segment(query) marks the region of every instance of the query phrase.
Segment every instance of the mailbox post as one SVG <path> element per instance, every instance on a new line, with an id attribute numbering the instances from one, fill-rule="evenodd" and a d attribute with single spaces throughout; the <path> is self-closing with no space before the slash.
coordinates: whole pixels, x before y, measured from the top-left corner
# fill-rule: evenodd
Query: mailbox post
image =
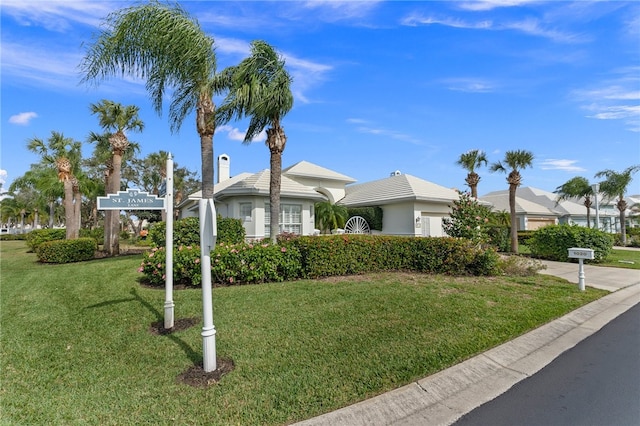
<path id="1" fill-rule="evenodd" d="M 579 260 L 579 283 L 579 290 L 584 291 L 585 289 L 585 278 L 583 260 L 587 259 L 591 260 L 594 259 L 594 250 L 586 248 L 568 248 L 568 258 L 575 258 Z"/>

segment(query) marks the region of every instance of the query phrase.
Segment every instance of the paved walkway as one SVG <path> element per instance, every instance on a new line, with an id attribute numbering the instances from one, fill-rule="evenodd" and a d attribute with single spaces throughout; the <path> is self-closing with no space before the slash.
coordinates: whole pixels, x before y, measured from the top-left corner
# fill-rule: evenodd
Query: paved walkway
<path id="1" fill-rule="evenodd" d="M 636 270 L 585 265 L 585 285 L 608 290 L 612 293 L 513 340 L 450 368 L 398 389 L 327 414 L 298 423 L 299 426 L 363 425 L 402 425 L 413 426 L 450 425 L 465 414 L 500 395 L 520 381 L 536 373 L 561 354 L 600 329 L 610 321 L 640 302 L 640 271 Z M 571 282 L 578 283 L 578 264 L 544 261 L 548 268 L 541 273 L 562 277 Z"/>

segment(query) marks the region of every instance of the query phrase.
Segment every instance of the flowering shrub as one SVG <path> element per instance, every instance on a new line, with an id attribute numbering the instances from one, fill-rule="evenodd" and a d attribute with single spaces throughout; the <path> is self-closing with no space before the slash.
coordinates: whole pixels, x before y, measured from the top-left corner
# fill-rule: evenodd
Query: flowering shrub
<path id="1" fill-rule="evenodd" d="M 461 238 L 465 238 L 471 241 L 475 244 L 486 244 L 489 240 L 487 227 L 489 222 L 490 209 L 482 205 L 467 192 L 459 192 L 459 199 L 454 201 L 450 218 L 443 218 L 443 229 L 446 234 L 452 237 Z"/>

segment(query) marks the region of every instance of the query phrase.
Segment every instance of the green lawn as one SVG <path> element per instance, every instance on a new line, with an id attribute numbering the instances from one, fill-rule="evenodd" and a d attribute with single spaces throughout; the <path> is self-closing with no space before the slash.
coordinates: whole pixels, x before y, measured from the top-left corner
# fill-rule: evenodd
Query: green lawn
<path id="1" fill-rule="evenodd" d="M 640 269 L 640 251 L 613 249 L 611 253 L 608 257 L 605 262 L 598 264 L 601 266 L 605 266 L 625 268 L 634 269 Z"/>
<path id="2" fill-rule="evenodd" d="M 203 390 L 178 383 L 177 376 L 201 360 L 201 325 L 160 337 L 149 332 L 150 324 L 162 320 L 164 291 L 142 287 L 138 282 L 140 255 L 65 265 L 40 265 L 21 241 L 0 242 L 1 313 L 0 358 L 0 425 L 108 425 L 141 424 L 273 425 L 290 423 L 324 413 L 398 387 L 438 371 L 521 334 L 602 296 L 605 292 L 589 288 L 581 293 L 574 285 L 550 276 L 483 278 L 462 278 L 402 273 L 219 288 L 213 291 L 218 356 L 233 359 L 236 368 L 217 384 Z M 201 293 L 198 289 L 175 291 L 176 318 L 201 317 Z"/>

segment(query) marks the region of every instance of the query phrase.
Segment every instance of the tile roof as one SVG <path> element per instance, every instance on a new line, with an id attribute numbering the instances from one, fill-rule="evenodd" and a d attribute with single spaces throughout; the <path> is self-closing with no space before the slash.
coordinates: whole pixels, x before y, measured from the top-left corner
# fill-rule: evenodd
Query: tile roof
<path id="1" fill-rule="evenodd" d="M 348 176 L 306 161 L 301 161 L 282 170 L 283 175 L 304 177 L 324 179 L 338 181 L 346 183 L 354 183 L 356 180 Z"/>
<path id="2" fill-rule="evenodd" d="M 458 199 L 459 195 L 456 190 L 444 187 L 407 174 L 400 174 L 386 178 L 360 184 L 350 185 L 346 187 L 346 196 L 338 203 L 350 206 L 367 206 L 388 204 L 403 201 L 424 201 L 448 203 Z"/>
<path id="3" fill-rule="evenodd" d="M 254 174 L 246 173 L 244 177 L 225 187 L 215 191 L 216 198 L 221 199 L 228 196 L 247 195 L 269 195 L 270 175 L 270 171 L 266 169 Z M 326 199 L 320 194 L 311 188 L 298 183 L 282 174 L 280 192 L 282 197 L 286 197 L 307 198 L 321 200 Z"/>

